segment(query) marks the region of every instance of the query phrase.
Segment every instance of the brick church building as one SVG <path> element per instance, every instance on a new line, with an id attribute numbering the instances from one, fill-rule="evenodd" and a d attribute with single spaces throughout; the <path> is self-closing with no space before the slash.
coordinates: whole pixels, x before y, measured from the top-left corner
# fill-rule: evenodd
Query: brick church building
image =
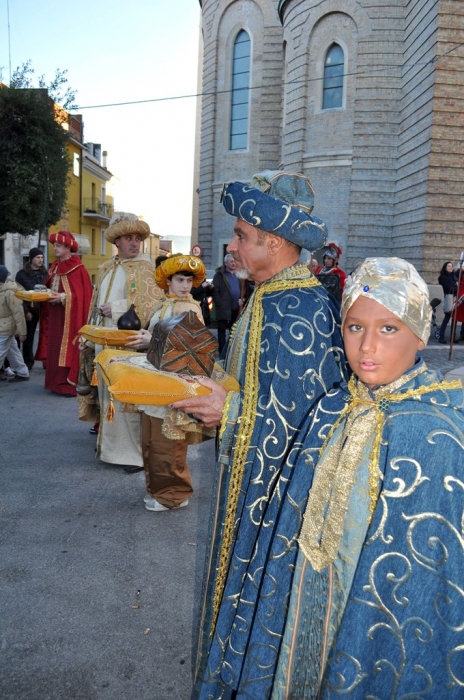
<path id="1" fill-rule="evenodd" d="M 266 169 L 286 169 L 307 174 L 315 188 L 315 214 L 327 223 L 331 237 L 345 252 L 339 264 L 348 271 L 367 255 L 397 255 L 411 261 L 429 282 L 435 282 L 443 260 L 457 261 L 464 246 L 464 2 L 455 0 L 218 0 L 202 0 L 202 54 L 201 101 L 193 229 L 208 268 L 221 264 L 225 245 L 231 237 L 233 223 L 218 201 L 223 182 L 237 180 L 247 182 L 254 173 Z"/>

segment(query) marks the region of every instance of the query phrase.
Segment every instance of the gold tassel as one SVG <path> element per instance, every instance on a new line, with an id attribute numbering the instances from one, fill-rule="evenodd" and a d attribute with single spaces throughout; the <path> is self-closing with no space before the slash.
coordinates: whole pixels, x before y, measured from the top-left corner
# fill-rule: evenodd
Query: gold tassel
<path id="1" fill-rule="evenodd" d="M 109 407 L 108 409 L 106 418 L 107 422 L 113 422 L 114 418 L 114 404 L 113 397 L 110 393 L 110 400 Z"/>
<path id="2" fill-rule="evenodd" d="M 99 381 L 98 374 L 96 369 L 96 365 L 94 363 L 93 370 L 91 381 L 91 386 L 99 386 Z"/>

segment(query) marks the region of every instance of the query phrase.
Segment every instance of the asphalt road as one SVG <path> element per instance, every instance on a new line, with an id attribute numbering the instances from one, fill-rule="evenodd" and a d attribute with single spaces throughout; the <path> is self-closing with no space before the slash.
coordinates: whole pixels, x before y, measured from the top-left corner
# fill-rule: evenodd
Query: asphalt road
<path id="1" fill-rule="evenodd" d="M 145 492 L 143 472 L 128 476 L 120 467 L 103 464 L 94 457 L 95 436 L 88 434 L 89 424 L 78 421 L 76 400 L 51 394 L 43 389 L 44 370 L 34 367 L 30 381 L 15 385 L 0 381 L 1 456 L 0 479 L 0 697 L 4 700 L 182 700 L 190 698 L 193 643 L 200 597 L 214 455 L 213 441 L 188 448 L 195 493 L 188 507 L 177 511 L 156 513 L 147 511 L 142 503 Z"/>
<path id="2" fill-rule="evenodd" d="M 0 700 L 189 700 L 191 689 L 192 659 L 200 598 L 214 456 L 213 440 L 188 449 L 195 492 L 188 508 L 172 512 L 150 513 L 143 507 L 144 474 L 128 475 L 119 467 L 105 465 L 94 458 L 95 437 L 88 434 L 89 425 L 78 421 L 76 400 L 55 396 L 43 389 L 44 371 L 34 367 L 30 381 L 15 385 L 0 381 L 1 442 L 0 449 Z M 423 354 L 428 365 L 445 372 L 464 365 L 464 344 L 454 347 L 452 361 L 448 360 L 449 348 L 432 339 Z"/>

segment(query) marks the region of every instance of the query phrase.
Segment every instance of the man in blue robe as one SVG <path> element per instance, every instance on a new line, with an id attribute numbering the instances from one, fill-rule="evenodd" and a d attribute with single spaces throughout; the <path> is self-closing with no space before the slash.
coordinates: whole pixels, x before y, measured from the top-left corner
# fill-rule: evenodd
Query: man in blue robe
<path id="1" fill-rule="evenodd" d="M 196 691 L 199 698 L 232 698 L 239 691 L 241 678 L 248 673 L 249 658 L 247 652 L 250 635 L 260 634 L 261 620 L 255 619 L 254 606 L 260 595 L 270 587 L 279 587 L 279 580 L 269 581 L 263 575 L 265 563 L 286 551 L 285 533 L 276 535 L 278 522 L 273 509 L 284 495 L 301 448 L 299 431 L 307 415 L 323 396 L 342 382 L 344 369 L 337 303 L 332 299 L 305 265 L 299 263 L 301 248 L 313 251 L 325 244 L 326 232 L 324 224 L 310 214 L 315 200 L 311 184 L 303 175 L 269 171 L 254 176 L 250 186 L 238 182 L 228 185 L 223 194 L 223 204 L 227 212 L 236 217 L 233 237 L 227 248 L 237 262 L 237 276 L 255 281 L 255 289 L 233 328 L 225 363 L 225 370 L 237 379 L 241 387 L 240 393 L 226 392 L 209 379 L 201 381 L 213 391 L 210 395 L 174 403 L 209 426 L 221 425 L 208 554 L 198 650 Z M 285 616 L 282 609 L 275 612 L 282 635 Z M 258 644 L 253 653 L 253 665 L 260 666 Z M 304 504 L 295 503 L 295 511 L 300 512 Z M 310 481 L 303 488 L 306 497 Z"/>

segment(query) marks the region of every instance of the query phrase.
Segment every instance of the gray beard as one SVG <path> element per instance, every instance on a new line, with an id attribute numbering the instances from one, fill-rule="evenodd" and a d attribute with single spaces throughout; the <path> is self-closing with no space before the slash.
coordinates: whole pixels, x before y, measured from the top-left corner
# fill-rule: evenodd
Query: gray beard
<path id="1" fill-rule="evenodd" d="M 252 276 L 251 275 L 250 271 L 248 269 L 244 268 L 239 270 L 238 271 L 237 269 L 235 273 L 237 278 L 243 280 L 247 279 Z"/>

